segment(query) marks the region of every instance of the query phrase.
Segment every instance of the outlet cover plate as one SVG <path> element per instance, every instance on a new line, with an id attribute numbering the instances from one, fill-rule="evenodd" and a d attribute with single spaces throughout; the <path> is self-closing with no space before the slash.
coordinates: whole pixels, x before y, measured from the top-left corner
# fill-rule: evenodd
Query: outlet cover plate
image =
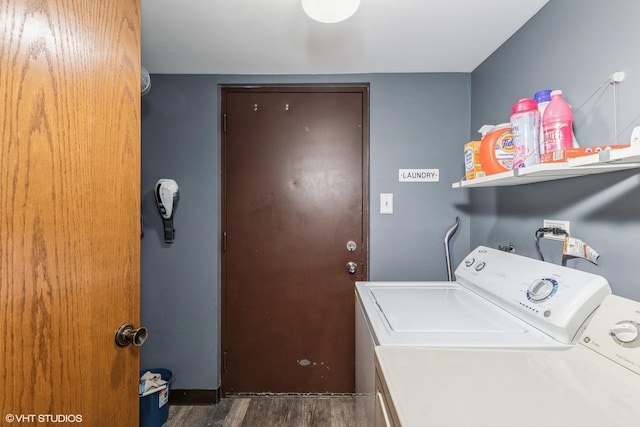
<path id="1" fill-rule="evenodd" d="M 543 219 L 543 228 L 558 228 L 562 229 L 566 231 L 567 235 L 570 235 L 570 221 L 554 220 Z M 563 241 L 565 237 L 564 235 L 555 235 L 551 233 L 544 233 L 543 237 L 547 239 Z"/>
<path id="2" fill-rule="evenodd" d="M 380 193 L 380 214 L 393 214 L 393 193 Z"/>

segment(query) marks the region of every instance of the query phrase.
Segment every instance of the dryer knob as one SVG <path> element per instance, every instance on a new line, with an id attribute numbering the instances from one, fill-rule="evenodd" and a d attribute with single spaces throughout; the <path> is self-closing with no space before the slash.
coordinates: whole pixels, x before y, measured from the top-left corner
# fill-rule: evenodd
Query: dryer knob
<path id="1" fill-rule="evenodd" d="M 624 343 L 629 343 L 633 341 L 638 337 L 638 331 L 637 326 L 629 322 L 622 322 L 613 326 L 610 331 L 618 340 Z"/>

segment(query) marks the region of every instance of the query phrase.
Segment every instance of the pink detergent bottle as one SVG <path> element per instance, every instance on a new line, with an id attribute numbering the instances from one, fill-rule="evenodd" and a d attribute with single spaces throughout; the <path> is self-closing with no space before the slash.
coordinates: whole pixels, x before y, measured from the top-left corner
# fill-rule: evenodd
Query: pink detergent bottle
<path id="1" fill-rule="evenodd" d="M 551 100 L 544 111 L 542 119 L 543 138 L 544 138 L 542 153 L 547 153 L 569 148 L 573 147 L 573 132 L 572 128 L 573 116 L 571 106 L 563 99 L 561 90 L 555 90 L 551 92 Z"/>

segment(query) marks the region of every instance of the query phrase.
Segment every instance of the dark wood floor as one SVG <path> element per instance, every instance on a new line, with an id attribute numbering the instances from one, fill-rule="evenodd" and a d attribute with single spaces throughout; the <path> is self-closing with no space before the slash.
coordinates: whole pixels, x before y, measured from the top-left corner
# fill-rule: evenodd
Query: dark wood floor
<path id="1" fill-rule="evenodd" d="M 169 418 L 163 427 L 254 427 L 258 426 L 273 427 L 354 427 L 364 425 L 359 420 L 363 419 L 362 408 L 358 397 L 344 396 L 277 396 L 268 396 L 233 397 L 224 399 L 217 405 L 187 406 L 171 405 L 169 413 Z"/>

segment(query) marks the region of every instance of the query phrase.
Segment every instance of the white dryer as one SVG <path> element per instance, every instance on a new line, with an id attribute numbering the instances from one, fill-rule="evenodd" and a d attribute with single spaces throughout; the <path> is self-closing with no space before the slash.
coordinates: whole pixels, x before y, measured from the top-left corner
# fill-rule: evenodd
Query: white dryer
<path id="1" fill-rule="evenodd" d="M 373 395 L 375 387 L 374 347 L 379 346 L 427 346 L 431 347 L 556 350 L 566 350 L 572 347 L 589 318 L 611 290 L 606 279 L 601 276 L 481 246 L 468 254 L 455 271 L 456 282 L 356 282 L 356 393 L 365 397 L 365 412 L 369 421 L 373 418 Z"/>
<path id="2" fill-rule="evenodd" d="M 483 426 L 506 427 L 636 427 L 640 425 L 640 333 L 640 303 L 610 294 L 605 298 L 575 346 L 566 351 L 537 351 L 522 349 L 501 350 L 485 349 L 381 346 L 376 348 L 379 378 L 378 424 L 408 427 L 438 426 L 443 427 L 478 427 Z"/>

